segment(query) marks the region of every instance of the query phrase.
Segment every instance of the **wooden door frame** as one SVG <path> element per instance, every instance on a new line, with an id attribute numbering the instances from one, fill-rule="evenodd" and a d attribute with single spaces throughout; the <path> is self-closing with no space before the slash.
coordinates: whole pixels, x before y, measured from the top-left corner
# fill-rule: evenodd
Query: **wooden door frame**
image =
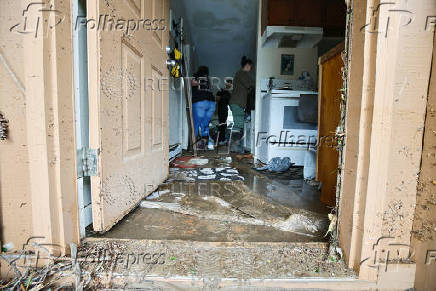
<path id="1" fill-rule="evenodd" d="M 41 34 L 37 38 L 33 34 L 23 36 L 24 46 L 25 90 L 27 106 L 26 114 L 28 131 L 29 173 L 33 223 L 31 232 L 33 236 L 42 237 L 45 242 L 61 246 L 64 253 L 68 252 L 69 244 L 80 242 L 78 211 L 75 129 L 73 73 L 72 8 L 71 0 L 53 2 L 53 9 L 61 12 L 64 16 L 63 22 L 52 29 L 47 29 L 46 35 Z M 29 11 L 28 18 L 48 20 L 48 15 L 34 9 Z M 27 7 L 28 1 L 23 1 L 23 7 Z"/>
<path id="2" fill-rule="evenodd" d="M 412 288 L 415 277 L 415 263 L 391 263 L 386 273 L 384 268 L 375 268 L 361 261 L 374 257 L 374 249 L 381 237 L 392 236 L 394 241 L 410 247 L 417 189 L 417 175 L 420 171 L 422 148 L 422 140 L 433 50 L 434 27 L 427 28 L 427 16 L 436 14 L 436 5 L 431 0 L 405 4 L 402 0 L 398 6 L 413 11 L 414 21 L 405 26 L 400 26 L 401 16 L 390 13 L 389 8 L 383 7 L 377 12 L 379 23 L 391 23 L 389 30 L 376 33 L 365 24 L 374 22 L 373 14 L 380 2 L 377 0 L 355 1 L 349 3 L 352 13 L 352 29 L 349 44 L 346 132 L 346 141 L 344 151 L 345 162 L 341 167 L 341 190 L 339 218 L 339 242 L 344 251 L 346 262 L 358 272 L 360 279 L 380 282 L 380 287 L 399 288 Z"/>

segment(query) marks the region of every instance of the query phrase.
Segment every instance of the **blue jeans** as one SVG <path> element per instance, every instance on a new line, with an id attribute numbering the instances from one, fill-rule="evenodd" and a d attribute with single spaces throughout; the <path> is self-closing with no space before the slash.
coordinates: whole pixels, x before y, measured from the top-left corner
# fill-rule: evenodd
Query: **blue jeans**
<path id="1" fill-rule="evenodd" d="M 195 134 L 198 138 L 200 132 L 202 137 L 206 137 L 209 136 L 209 124 L 212 117 L 215 111 L 216 105 L 214 101 L 205 100 L 193 103 L 193 118 L 194 124 Z"/>

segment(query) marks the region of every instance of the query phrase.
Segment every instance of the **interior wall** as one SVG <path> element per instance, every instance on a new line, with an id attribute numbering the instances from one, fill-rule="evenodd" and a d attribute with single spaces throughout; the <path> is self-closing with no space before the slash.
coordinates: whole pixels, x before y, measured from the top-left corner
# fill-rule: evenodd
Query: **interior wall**
<path id="1" fill-rule="evenodd" d="M 257 31 L 256 27 L 258 11 L 257 0 L 222 0 L 218 1 L 214 0 L 183 0 L 188 17 L 188 21 L 191 25 L 193 41 L 195 45 L 195 53 L 198 61 L 197 66 L 205 65 L 209 67 L 210 76 L 219 78 L 220 82 L 214 82 L 214 90 L 217 91 L 217 86 L 223 88 L 225 78 L 235 76 L 236 72 L 240 70 L 240 66 L 241 60 L 244 55 L 255 61 L 256 57 L 256 41 Z"/>
<path id="2" fill-rule="evenodd" d="M 170 86 L 169 99 L 169 145 L 182 144 L 183 149 L 188 149 L 188 141 L 189 129 L 186 114 L 186 100 L 183 88 L 179 79 L 171 81 L 174 86 Z M 177 23 L 181 17 L 184 19 L 184 44 L 189 45 L 188 50 L 191 52 L 185 52 L 185 56 L 188 53 L 190 58 L 189 67 L 191 73 L 197 62 L 196 55 L 192 53 L 191 48 L 193 47 L 191 29 L 190 23 L 187 19 L 187 15 L 183 1 L 177 0 L 170 0 L 170 8 L 172 11 L 173 18 Z"/>
<path id="3" fill-rule="evenodd" d="M 183 111 L 183 101 L 184 95 L 180 87 L 180 80 L 171 80 L 174 82 L 176 89 L 170 89 L 169 96 L 169 145 L 179 144 L 183 143 L 183 123 L 180 122 L 183 114 L 182 109 Z"/>
<path id="4" fill-rule="evenodd" d="M 317 60 L 318 56 L 317 48 L 263 48 L 259 45 L 257 57 L 257 67 L 256 82 L 260 90 L 260 84 L 261 80 L 271 77 L 278 79 L 282 79 L 297 80 L 303 71 L 308 71 L 314 80 L 314 84 L 316 85 L 318 72 Z M 294 64 L 294 75 L 281 75 L 281 54 L 286 54 L 295 55 Z"/>
<path id="5" fill-rule="evenodd" d="M 318 64 L 318 48 L 309 48 L 305 49 L 301 48 L 262 48 L 262 12 L 265 12 L 263 5 L 266 5 L 265 1 L 259 1 L 258 18 L 258 24 L 257 53 L 256 76 L 256 95 L 255 130 L 255 137 L 258 136 L 260 125 L 259 121 L 262 113 L 261 104 L 262 97 L 264 93 L 261 92 L 261 80 L 271 77 L 274 77 L 278 79 L 288 79 L 293 80 L 297 79 L 303 71 L 308 71 L 314 80 L 314 85 L 317 86 L 318 81 Z M 281 75 L 281 54 L 295 54 L 294 67 L 294 75 Z M 255 159 L 259 148 L 255 147 Z"/>

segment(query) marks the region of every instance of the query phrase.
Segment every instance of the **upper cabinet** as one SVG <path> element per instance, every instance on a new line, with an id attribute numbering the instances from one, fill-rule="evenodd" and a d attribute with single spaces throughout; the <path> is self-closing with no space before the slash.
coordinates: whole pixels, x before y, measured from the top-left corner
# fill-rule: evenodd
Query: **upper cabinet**
<path id="1" fill-rule="evenodd" d="M 262 0 L 262 34 L 263 34 L 267 26 L 291 26 L 314 27 L 319 27 L 323 29 L 323 33 L 325 37 L 335 37 L 344 36 L 345 31 L 346 13 L 346 5 L 344 0 L 266 0 Z"/>

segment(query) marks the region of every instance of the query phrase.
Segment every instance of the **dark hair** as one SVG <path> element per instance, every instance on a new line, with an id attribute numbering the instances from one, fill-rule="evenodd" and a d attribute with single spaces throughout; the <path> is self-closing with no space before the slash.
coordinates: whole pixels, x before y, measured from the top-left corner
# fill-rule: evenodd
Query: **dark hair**
<path id="1" fill-rule="evenodd" d="M 206 66 L 200 66 L 197 71 L 193 76 L 198 82 L 199 80 L 199 89 L 204 90 L 208 90 L 210 89 L 209 78 L 208 79 L 209 73 L 209 68 Z"/>
<path id="2" fill-rule="evenodd" d="M 252 65 L 253 65 L 253 61 L 245 56 L 243 56 L 241 62 L 241 67 L 245 67 L 247 64 Z"/>
<path id="3" fill-rule="evenodd" d="M 204 77 L 208 77 L 209 73 L 209 68 L 206 66 L 200 66 L 197 71 L 193 76 L 196 78 Z"/>

